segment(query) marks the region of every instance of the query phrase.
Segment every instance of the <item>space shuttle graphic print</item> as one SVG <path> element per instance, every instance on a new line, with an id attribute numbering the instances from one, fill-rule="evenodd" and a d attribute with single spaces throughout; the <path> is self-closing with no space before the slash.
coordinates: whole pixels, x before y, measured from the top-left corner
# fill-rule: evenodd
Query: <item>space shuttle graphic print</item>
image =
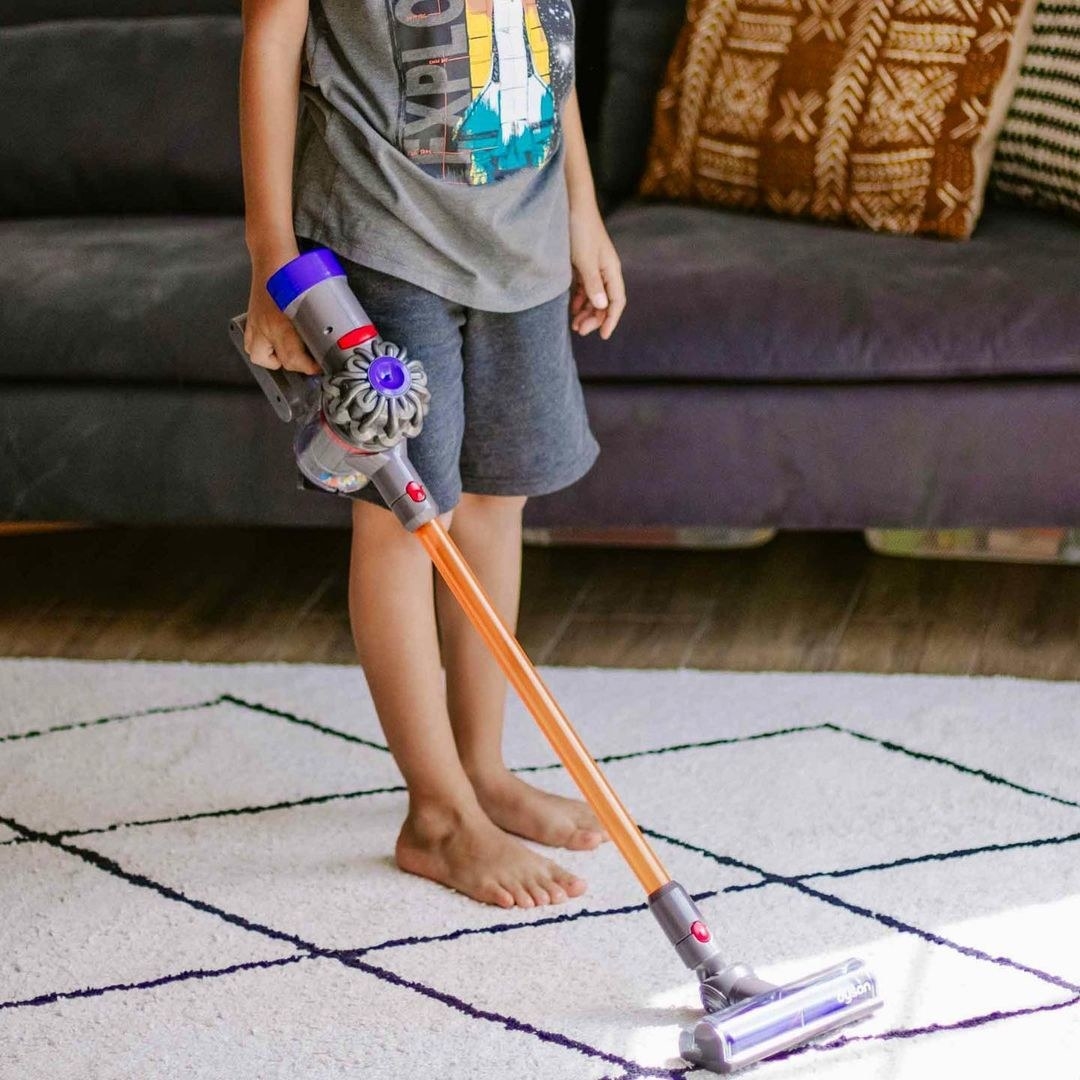
<path id="1" fill-rule="evenodd" d="M 556 151 L 560 134 L 558 114 L 573 78 L 573 15 L 569 0 L 388 0 L 394 14 L 396 46 L 405 94 L 401 143 L 406 154 L 428 172 L 443 179 L 477 185 L 497 181 L 524 168 L 541 168 Z"/>
<path id="2" fill-rule="evenodd" d="M 477 28 L 479 63 L 473 66 L 487 76 L 479 90 L 474 81 L 474 99 L 454 131 L 456 144 L 471 151 L 475 182 L 483 182 L 523 166 L 540 166 L 547 160 L 553 137 L 555 107 L 549 79 L 549 50 L 542 26 L 538 22 L 535 0 L 526 5 L 525 0 L 488 0 L 487 11 L 477 11 L 471 16 Z M 491 41 L 490 61 L 485 55 L 484 43 Z M 531 27 L 526 22 L 527 8 L 533 18 Z M 470 58 L 473 54 L 472 43 L 474 35 L 470 33 Z"/>

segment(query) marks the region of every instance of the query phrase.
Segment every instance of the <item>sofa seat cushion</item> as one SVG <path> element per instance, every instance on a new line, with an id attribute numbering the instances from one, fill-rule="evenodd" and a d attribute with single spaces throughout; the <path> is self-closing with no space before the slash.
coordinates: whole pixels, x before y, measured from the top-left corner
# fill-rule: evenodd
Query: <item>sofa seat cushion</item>
<path id="1" fill-rule="evenodd" d="M 1080 374 L 1080 227 L 1057 215 L 1019 208 L 990 207 L 972 238 L 963 242 L 874 234 L 854 229 L 718 209 L 631 201 L 608 216 L 608 228 L 621 257 L 629 304 L 615 335 L 606 343 L 595 333 L 574 340 L 579 369 L 584 379 L 627 379 L 869 381 Z"/>
<path id="2" fill-rule="evenodd" d="M 251 277 L 242 217 L 194 215 L 15 219 L 0 219 L 0 325 L 3 335 L 0 350 L 0 378 L 107 381 L 158 384 L 198 383 L 256 385 L 228 339 L 228 320 L 247 308 Z"/>
<path id="3" fill-rule="evenodd" d="M 1039 211 L 993 207 L 971 240 L 962 243 L 889 236 L 783 219 L 677 205 L 627 203 L 607 220 L 623 264 L 630 302 L 613 339 L 574 338 L 582 378 L 623 380 L 857 381 L 1080 374 L 1080 228 L 1062 218 Z M 240 217 L 145 216 L 0 220 L 0 327 L 0 378 L 255 386 L 227 338 L 227 320 L 248 306 L 250 267 Z"/>

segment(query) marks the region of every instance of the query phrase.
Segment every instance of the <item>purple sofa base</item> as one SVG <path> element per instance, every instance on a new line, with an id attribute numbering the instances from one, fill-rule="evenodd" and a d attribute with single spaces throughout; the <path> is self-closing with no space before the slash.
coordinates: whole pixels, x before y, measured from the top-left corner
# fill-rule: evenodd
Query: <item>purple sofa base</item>
<path id="1" fill-rule="evenodd" d="M 591 384 L 585 395 L 602 452 L 594 469 L 574 487 L 531 505 L 531 522 L 540 526 L 571 522 L 833 529 L 880 527 L 1052 526 L 1080 524 L 1080 423 L 1080 379 L 975 382 L 775 385 L 691 384 L 665 387 L 636 384 Z M 629 490 L 628 480 L 648 476 L 645 490 Z M 635 507 L 632 522 L 624 518 L 627 506 Z"/>

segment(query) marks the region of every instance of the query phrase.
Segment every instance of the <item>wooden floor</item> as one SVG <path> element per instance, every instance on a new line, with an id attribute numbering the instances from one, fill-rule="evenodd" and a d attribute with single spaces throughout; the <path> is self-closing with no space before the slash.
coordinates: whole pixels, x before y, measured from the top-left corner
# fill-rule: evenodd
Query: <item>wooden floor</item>
<path id="1" fill-rule="evenodd" d="M 763 548 L 725 552 L 526 547 L 519 637 L 535 661 L 545 664 L 773 670 L 1006 674 L 1055 679 L 1080 679 L 1080 567 L 899 560 L 870 553 L 860 534 L 784 533 Z M 345 603 L 349 536 L 347 530 L 303 529 L 101 527 L 31 535 L 0 535 L 0 655 L 246 661 L 355 662 Z"/>

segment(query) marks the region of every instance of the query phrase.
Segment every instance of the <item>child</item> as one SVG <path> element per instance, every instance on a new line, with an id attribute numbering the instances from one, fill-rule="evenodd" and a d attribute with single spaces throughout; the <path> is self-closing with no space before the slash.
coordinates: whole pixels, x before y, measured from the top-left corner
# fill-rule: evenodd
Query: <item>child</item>
<path id="1" fill-rule="evenodd" d="M 312 373 L 320 370 L 264 289 L 268 276 L 303 250 L 326 245 L 339 256 L 355 293 L 384 337 L 402 344 L 426 367 L 433 399 L 423 431 L 408 448 L 450 531 L 508 626 L 516 622 L 520 582 L 522 510 L 528 496 L 559 490 L 583 476 L 597 456 L 572 355 L 570 330 L 610 337 L 626 303 L 619 261 L 598 211 L 573 82 L 572 0 L 309 0 L 245 0 L 240 119 L 251 284 L 245 345 L 254 363 Z M 582 895 L 585 882 L 514 838 L 578 850 L 593 849 L 607 838 L 588 806 L 532 787 L 506 769 L 500 748 L 507 683 L 440 579 L 434 583 L 426 554 L 369 486 L 355 494 L 348 603 L 353 637 L 386 739 L 409 789 L 408 813 L 396 845 L 396 864 L 488 904 L 529 908 Z"/>

